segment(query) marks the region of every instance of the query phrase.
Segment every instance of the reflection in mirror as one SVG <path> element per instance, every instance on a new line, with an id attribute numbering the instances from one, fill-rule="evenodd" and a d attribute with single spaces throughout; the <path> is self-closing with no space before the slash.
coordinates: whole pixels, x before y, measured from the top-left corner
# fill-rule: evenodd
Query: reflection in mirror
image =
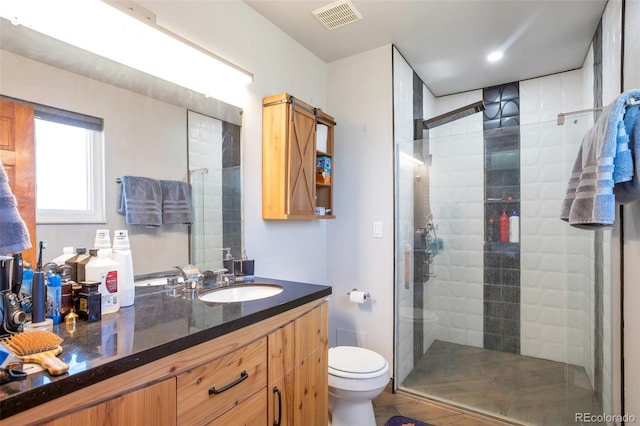
<path id="1" fill-rule="evenodd" d="M 7 20 L 0 20 L 0 86 L 2 95 L 89 115 L 104 119 L 105 167 L 105 222 L 89 224 L 38 224 L 36 228 L 36 240 L 47 240 L 47 250 L 43 255 L 46 262 L 61 253 L 64 246 L 92 247 L 96 229 L 128 229 L 134 264 L 134 273 L 138 275 L 167 270 L 178 264 L 189 263 L 190 249 L 189 226 L 180 224 L 164 225 L 155 229 L 126 225 L 124 217 L 116 212 L 120 188 L 115 179 L 125 175 L 145 176 L 156 179 L 187 180 L 189 167 L 194 168 L 187 156 L 187 111 L 194 111 L 233 125 L 239 150 L 241 115 L 240 109 L 128 68 L 21 27 L 12 25 Z M 239 247 L 242 229 L 238 218 L 237 225 L 221 228 L 222 241 L 218 247 Z M 226 231 L 233 228 L 236 233 L 236 246 L 225 238 Z M 238 193 L 236 204 L 240 213 L 241 185 L 228 190 Z M 60 196 L 72 196 L 74 188 L 61 188 Z M 205 240 L 209 237 L 209 229 L 199 229 Z M 215 190 L 222 193 L 222 179 Z M 238 186 L 242 183 L 239 178 L 234 181 Z"/>
<path id="2" fill-rule="evenodd" d="M 223 267 L 223 248 L 230 248 L 235 258 L 240 256 L 242 239 L 241 206 L 241 165 L 240 126 L 190 111 L 188 115 L 189 177 L 192 188 L 192 196 L 194 211 L 194 223 L 191 228 L 190 241 L 190 262 L 202 271 L 219 269 Z"/>

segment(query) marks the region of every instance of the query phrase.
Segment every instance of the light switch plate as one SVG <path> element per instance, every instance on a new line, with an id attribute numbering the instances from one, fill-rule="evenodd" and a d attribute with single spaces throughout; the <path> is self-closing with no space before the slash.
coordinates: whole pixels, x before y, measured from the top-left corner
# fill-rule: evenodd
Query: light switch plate
<path id="1" fill-rule="evenodd" d="M 383 232 L 382 227 L 383 225 L 381 221 L 375 221 L 373 222 L 372 231 L 372 237 L 375 238 L 383 238 Z"/>

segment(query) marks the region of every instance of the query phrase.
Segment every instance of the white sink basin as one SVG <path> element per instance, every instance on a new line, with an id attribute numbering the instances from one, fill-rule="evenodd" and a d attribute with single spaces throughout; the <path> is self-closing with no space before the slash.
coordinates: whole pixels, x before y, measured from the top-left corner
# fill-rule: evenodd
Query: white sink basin
<path id="1" fill-rule="evenodd" d="M 283 291 L 283 289 L 280 285 L 265 283 L 254 283 L 250 284 L 246 284 L 234 285 L 227 287 L 216 289 L 202 294 L 198 297 L 204 302 L 221 303 L 241 302 L 261 299 L 277 295 Z"/>

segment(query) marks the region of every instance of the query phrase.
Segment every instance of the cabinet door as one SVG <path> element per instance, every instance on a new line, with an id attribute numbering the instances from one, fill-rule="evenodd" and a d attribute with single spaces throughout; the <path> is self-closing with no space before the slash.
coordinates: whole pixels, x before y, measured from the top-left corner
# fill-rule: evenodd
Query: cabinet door
<path id="1" fill-rule="evenodd" d="M 269 335 L 269 390 L 271 400 L 269 404 L 269 425 L 277 425 L 277 420 L 281 418 L 280 426 L 315 424 L 328 424 L 328 340 L 327 303 L 324 304 Z M 280 409 L 283 414 L 279 417 Z"/>
<path id="2" fill-rule="evenodd" d="M 15 196 L 20 214 L 27 226 L 29 232 L 32 248 L 22 251 L 23 260 L 28 260 L 35 264 L 36 258 L 36 231 L 35 176 L 34 111 L 32 107 L 22 104 L 0 99 L 0 160 L 8 176 L 10 186 Z"/>
<path id="3" fill-rule="evenodd" d="M 293 101 L 291 105 L 292 109 L 290 127 L 288 133 L 287 155 L 288 159 L 288 166 L 286 171 L 288 175 L 286 180 L 287 186 L 286 192 L 287 196 L 287 213 L 291 215 L 315 215 L 315 139 L 316 131 L 314 114 L 299 106 Z"/>
<path id="4" fill-rule="evenodd" d="M 45 423 L 46 426 L 79 426 L 94 425 L 127 426 L 131 425 L 152 426 L 176 426 L 176 378 L 171 378 L 136 391 L 128 393 L 55 420 Z"/>

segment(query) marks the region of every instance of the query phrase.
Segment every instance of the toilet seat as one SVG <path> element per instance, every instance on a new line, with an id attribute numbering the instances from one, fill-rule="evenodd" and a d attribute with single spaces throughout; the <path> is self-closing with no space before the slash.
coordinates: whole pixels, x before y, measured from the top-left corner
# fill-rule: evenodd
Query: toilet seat
<path id="1" fill-rule="evenodd" d="M 379 353 L 360 347 L 344 346 L 329 348 L 328 365 L 329 374 L 338 377 L 357 379 L 365 379 L 378 377 L 384 375 L 388 370 L 388 362 Z"/>

